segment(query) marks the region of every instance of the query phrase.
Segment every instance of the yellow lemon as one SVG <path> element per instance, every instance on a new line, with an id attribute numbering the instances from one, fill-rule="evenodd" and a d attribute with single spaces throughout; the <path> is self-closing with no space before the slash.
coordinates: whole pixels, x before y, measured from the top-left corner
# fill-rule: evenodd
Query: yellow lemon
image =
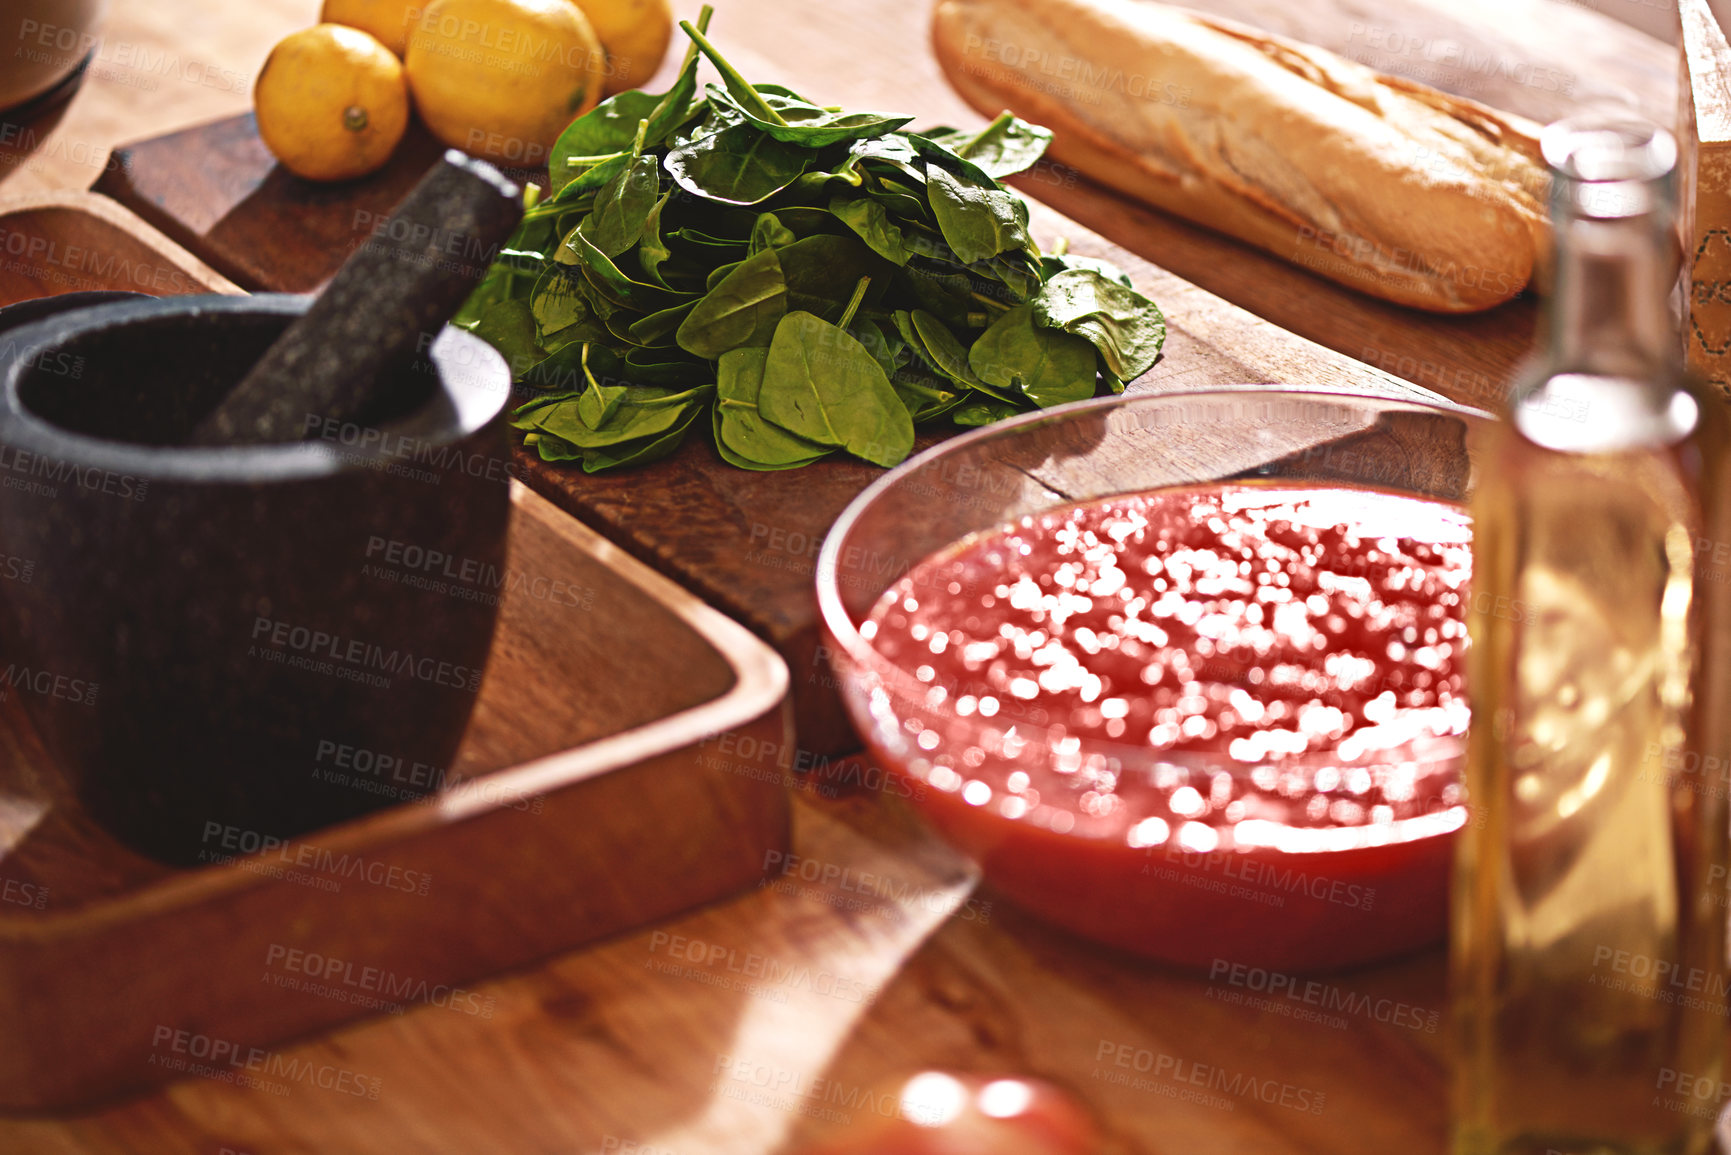
<path id="1" fill-rule="evenodd" d="M 438 139 L 477 156 L 530 167 L 547 164 L 553 142 L 572 120 L 597 105 L 603 93 L 606 56 L 582 11 L 568 0 L 432 0 L 412 26 L 405 66 L 416 109 Z"/>
<path id="2" fill-rule="evenodd" d="M 605 90 L 608 95 L 643 85 L 653 77 L 666 54 L 674 26 L 671 0 L 572 0 L 583 10 L 605 50 L 608 62 Z"/>
<path id="3" fill-rule="evenodd" d="M 410 21 L 425 5 L 425 0 L 324 0 L 320 22 L 340 24 L 361 30 L 373 36 L 400 58 L 406 51 Z"/>
<path id="4" fill-rule="evenodd" d="M 301 177 L 323 181 L 349 180 L 374 171 L 386 163 L 405 131 L 409 115 L 409 97 L 402 65 L 390 51 L 367 33 L 338 24 L 322 24 L 287 36 L 271 51 L 255 83 L 254 104 L 259 136 L 282 164 Z"/>

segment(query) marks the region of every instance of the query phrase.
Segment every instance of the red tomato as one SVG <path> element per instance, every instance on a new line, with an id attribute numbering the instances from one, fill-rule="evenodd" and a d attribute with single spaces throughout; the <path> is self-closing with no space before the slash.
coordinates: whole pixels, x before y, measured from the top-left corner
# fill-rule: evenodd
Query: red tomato
<path id="1" fill-rule="evenodd" d="M 1102 1138 L 1088 1110 L 1065 1092 L 1045 1082 L 1015 1077 L 993 1079 L 927 1070 L 904 1083 L 898 1097 L 900 1112 L 895 1118 L 872 1116 L 851 1131 L 807 1150 L 803 1155 L 1096 1155 Z"/>

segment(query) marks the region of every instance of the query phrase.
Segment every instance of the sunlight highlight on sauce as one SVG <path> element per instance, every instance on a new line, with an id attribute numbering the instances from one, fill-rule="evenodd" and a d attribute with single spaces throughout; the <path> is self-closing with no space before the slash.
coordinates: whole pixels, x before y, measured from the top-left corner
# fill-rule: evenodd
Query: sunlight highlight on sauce
<path id="1" fill-rule="evenodd" d="M 1344 849 L 1447 832 L 1462 822 L 1455 753 L 1470 717 L 1461 682 L 1472 527 L 1464 510 L 1440 503 L 1362 490 L 1231 485 L 1154 492 L 1054 510 L 967 540 L 921 563 L 881 598 L 860 631 L 878 653 L 905 673 L 912 711 L 880 699 L 918 749 L 905 768 L 970 806 L 1051 830 L 1112 837 L 1135 849 L 1171 843 L 1193 853 L 1258 846 L 1290 851 Z"/>

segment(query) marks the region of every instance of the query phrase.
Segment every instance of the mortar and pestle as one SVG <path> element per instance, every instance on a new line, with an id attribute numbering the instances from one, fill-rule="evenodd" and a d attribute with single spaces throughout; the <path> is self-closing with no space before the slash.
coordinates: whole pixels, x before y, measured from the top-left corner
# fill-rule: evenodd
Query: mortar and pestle
<path id="1" fill-rule="evenodd" d="M 283 294 L 131 300 L 81 308 L 10 329 L 0 341 L 0 552 L 33 563 L 31 580 L 0 587 L 0 696 L 16 696 L 90 815 L 131 848 L 173 864 L 219 861 L 432 791 L 443 781 L 474 705 L 504 587 L 510 465 L 503 421 L 512 379 L 504 360 L 480 338 L 445 326 L 483 271 L 445 258 L 446 241 L 459 236 L 467 252 L 496 250 L 521 218 L 519 191 L 489 166 L 450 152 L 406 198 L 384 236 L 415 238 L 414 246 L 362 246 L 315 301 Z"/>

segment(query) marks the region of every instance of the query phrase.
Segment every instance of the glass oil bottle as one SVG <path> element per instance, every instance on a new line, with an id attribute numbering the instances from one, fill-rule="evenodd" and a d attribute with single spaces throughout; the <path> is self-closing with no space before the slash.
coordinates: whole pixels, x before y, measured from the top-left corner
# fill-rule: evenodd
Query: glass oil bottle
<path id="1" fill-rule="evenodd" d="M 1453 1155 L 1689 1155 L 1707 1151 L 1722 1091 L 1722 1057 L 1731 992 L 1725 964 L 1727 804 L 1731 696 L 1726 639 L 1731 564 L 1714 569 L 1713 552 L 1728 541 L 1724 402 L 1687 379 L 1668 299 L 1675 274 L 1673 137 L 1647 123 L 1599 114 L 1549 126 L 1541 141 L 1552 175 L 1555 274 L 1537 360 L 1513 389 L 1506 418 L 1477 448 L 1470 685 L 1474 713 L 1466 775 L 1470 814 L 1457 854 L 1450 947 L 1456 1047 Z"/>

